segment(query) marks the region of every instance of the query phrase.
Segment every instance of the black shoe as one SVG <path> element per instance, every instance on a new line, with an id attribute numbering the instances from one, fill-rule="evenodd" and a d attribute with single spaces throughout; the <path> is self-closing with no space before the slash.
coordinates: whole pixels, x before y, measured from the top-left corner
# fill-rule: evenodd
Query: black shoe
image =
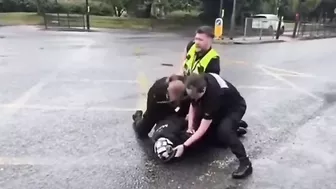
<path id="1" fill-rule="evenodd" d="M 232 173 L 232 178 L 237 179 L 241 179 L 246 177 L 252 174 L 253 170 L 252 165 L 248 157 L 243 158 L 239 159 L 240 163 L 238 169 Z"/>
<path id="2" fill-rule="evenodd" d="M 247 132 L 245 128 L 239 127 L 236 132 L 238 137 L 240 137 L 246 134 Z"/>
<path id="3" fill-rule="evenodd" d="M 248 127 L 248 124 L 243 120 L 242 119 L 239 123 L 239 127 L 246 128 Z"/>
<path id="4" fill-rule="evenodd" d="M 141 120 L 143 115 L 143 111 L 141 110 L 137 110 L 132 116 L 133 121 L 136 122 L 139 120 Z"/>

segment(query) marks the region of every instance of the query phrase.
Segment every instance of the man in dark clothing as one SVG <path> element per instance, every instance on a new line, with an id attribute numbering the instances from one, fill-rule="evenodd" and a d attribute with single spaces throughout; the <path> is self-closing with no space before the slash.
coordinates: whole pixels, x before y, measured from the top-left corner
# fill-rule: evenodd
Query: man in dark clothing
<path id="1" fill-rule="evenodd" d="M 215 140 L 219 143 L 228 146 L 239 160 L 240 164 L 237 170 L 233 172 L 232 177 L 235 178 L 242 178 L 252 174 L 252 165 L 246 153 L 244 146 L 237 136 L 236 132 L 240 122 L 246 110 L 246 103 L 244 99 L 233 85 L 216 74 L 211 73 L 209 74 L 200 74 L 202 75 L 194 74 L 190 75 L 186 80 L 185 84 L 188 95 L 192 100 L 189 111 L 188 120 L 188 132 L 192 134 L 192 136 L 182 144 L 175 148 L 176 152 L 175 157 L 179 157 L 183 154 L 184 150 L 201 139 L 202 140 Z"/>
<path id="2" fill-rule="evenodd" d="M 188 112 L 190 102 L 189 98 L 183 98 L 188 96 L 185 93 L 185 89 L 183 81 L 184 77 L 181 76 L 174 75 L 170 77 L 164 77 L 156 81 L 149 90 L 147 96 L 147 108 L 144 114 L 141 110 L 137 110 L 132 117 L 134 122 L 133 127 L 136 133 L 140 138 L 144 138 L 148 137 L 148 134 L 152 129 L 157 122 L 164 120 L 168 116 L 175 115 L 185 118 Z"/>
<path id="3" fill-rule="evenodd" d="M 183 64 L 179 74 L 188 75 L 192 73 L 215 73 L 220 74 L 220 63 L 219 54 L 212 48 L 212 44 L 214 36 L 212 27 L 207 26 L 200 26 L 196 31 L 195 35 L 194 40 L 190 41 L 187 46 L 183 55 Z"/>
<path id="4" fill-rule="evenodd" d="M 172 149 L 178 145 L 182 144 L 188 139 L 190 135 L 186 132 L 187 128 L 187 120 L 183 117 L 178 116 L 177 114 L 173 114 L 173 115 L 167 117 L 163 120 L 160 121 L 155 125 L 153 134 L 151 138 L 154 143 L 154 151 L 156 155 L 161 161 L 166 162 L 170 161 L 171 160 L 175 157 L 175 152 L 177 152 Z"/>

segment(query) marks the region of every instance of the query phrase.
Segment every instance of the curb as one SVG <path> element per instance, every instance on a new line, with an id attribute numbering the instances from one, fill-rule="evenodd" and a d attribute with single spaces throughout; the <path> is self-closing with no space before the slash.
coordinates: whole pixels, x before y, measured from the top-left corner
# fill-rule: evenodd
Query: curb
<path id="1" fill-rule="evenodd" d="M 262 44 L 273 43 L 277 43 L 286 42 L 286 40 L 282 40 L 280 39 L 278 40 L 273 40 L 257 41 L 236 41 L 232 40 L 228 41 L 223 41 L 217 40 L 213 42 L 216 44 L 237 44 L 242 45 L 257 44 Z"/>
<path id="2" fill-rule="evenodd" d="M 312 40 L 325 39 L 336 38 L 336 36 L 331 36 L 327 37 L 307 37 L 299 38 L 297 39 L 303 41 L 308 40 Z"/>

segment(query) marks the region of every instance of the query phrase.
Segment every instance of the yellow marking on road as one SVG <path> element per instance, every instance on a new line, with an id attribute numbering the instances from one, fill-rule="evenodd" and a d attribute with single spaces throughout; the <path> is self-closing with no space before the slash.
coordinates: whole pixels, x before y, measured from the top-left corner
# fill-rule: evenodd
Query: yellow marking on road
<path id="1" fill-rule="evenodd" d="M 137 81 L 139 85 L 139 97 L 137 103 L 137 109 L 145 110 L 146 108 L 147 93 L 150 87 L 150 83 L 148 78 L 147 77 L 143 72 L 139 72 L 137 77 Z"/>

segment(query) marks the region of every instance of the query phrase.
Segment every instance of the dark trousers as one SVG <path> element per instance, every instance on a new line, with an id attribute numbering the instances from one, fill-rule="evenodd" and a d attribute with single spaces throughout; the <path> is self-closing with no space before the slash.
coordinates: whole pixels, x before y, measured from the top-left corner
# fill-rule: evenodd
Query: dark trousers
<path id="1" fill-rule="evenodd" d="M 136 120 L 134 124 L 135 124 L 135 127 L 134 128 L 138 135 L 142 136 L 149 135 L 147 134 L 151 131 L 155 124 L 161 120 L 165 119 L 164 118 L 174 114 L 175 113 L 174 109 L 170 107 L 167 105 L 157 105 L 157 107 L 155 108 L 150 108 L 146 110 L 141 120 Z"/>
<path id="2" fill-rule="evenodd" d="M 243 100 L 239 105 L 233 108 L 228 111 L 224 110 L 214 119 L 204 139 L 209 143 L 227 147 L 229 147 L 234 155 L 239 159 L 247 156 L 244 146 L 237 135 L 237 130 L 239 126 L 239 123 L 244 115 L 246 111 L 246 104 Z"/>

